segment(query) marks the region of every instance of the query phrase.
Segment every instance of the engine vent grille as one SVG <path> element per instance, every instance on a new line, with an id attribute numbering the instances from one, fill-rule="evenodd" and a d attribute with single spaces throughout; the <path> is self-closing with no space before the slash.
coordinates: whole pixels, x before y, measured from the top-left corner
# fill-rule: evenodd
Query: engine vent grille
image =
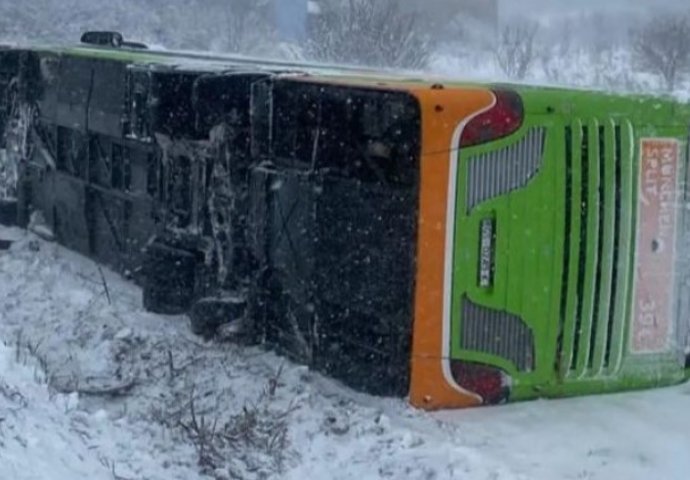
<path id="1" fill-rule="evenodd" d="M 466 204 L 468 213 L 480 203 L 524 187 L 539 171 L 543 163 L 544 144 L 546 129 L 542 127 L 530 129 L 521 140 L 502 149 L 485 153 L 471 157 L 468 162 L 467 193 Z"/>
<path id="2" fill-rule="evenodd" d="M 632 125 L 628 121 L 599 120 L 578 121 L 565 128 L 565 191 L 566 197 L 565 230 L 566 236 L 561 300 L 559 353 L 557 368 L 562 378 L 614 374 L 620 366 L 624 340 L 624 323 L 627 316 L 630 264 L 633 236 L 633 192 L 635 163 Z"/>
<path id="3" fill-rule="evenodd" d="M 462 298 L 462 310 L 461 349 L 484 353 L 503 358 L 510 361 L 521 371 L 532 371 L 534 367 L 534 339 L 533 332 L 525 322 L 518 316 L 502 311 L 491 309 L 474 303 L 466 297 Z"/>

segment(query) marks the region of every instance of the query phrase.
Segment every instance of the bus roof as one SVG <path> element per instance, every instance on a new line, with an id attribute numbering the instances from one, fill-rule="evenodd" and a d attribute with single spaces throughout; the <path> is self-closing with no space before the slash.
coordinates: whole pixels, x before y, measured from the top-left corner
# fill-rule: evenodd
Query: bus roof
<path id="1" fill-rule="evenodd" d="M 370 87 L 390 88 L 410 90 L 440 86 L 452 88 L 509 88 L 527 96 L 546 93 L 562 99 L 576 99 L 587 93 L 588 100 L 603 99 L 638 100 L 644 102 L 654 101 L 664 106 L 678 105 L 682 103 L 668 96 L 608 91 L 598 89 L 569 86 L 555 86 L 458 79 L 420 72 L 380 69 L 367 67 L 302 61 L 289 61 L 254 57 L 237 54 L 221 54 L 205 52 L 176 50 L 148 49 L 121 47 L 115 48 L 84 44 L 69 46 L 31 45 L 22 46 L 18 45 L 0 46 L 0 48 L 21 49 L 67 55 L 115 60 L 143 65 L 158 65 L 182 72 L 225 72 L 232 71 L 263 72 L 290 75 L 303 75 L 302 80 Z"/>

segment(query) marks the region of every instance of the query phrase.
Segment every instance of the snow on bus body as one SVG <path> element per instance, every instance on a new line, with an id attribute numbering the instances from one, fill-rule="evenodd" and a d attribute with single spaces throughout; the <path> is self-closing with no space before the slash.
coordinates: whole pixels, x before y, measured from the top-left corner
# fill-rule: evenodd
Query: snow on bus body
<path id="1" fill-rule="evenodd" d="M 270 274 L 249 295 L 257 295 L 255 327 L 280 348 L 351 385 L 375 393 L 409 394 L 412 404 L 425 408 L 458 407 L 538 397 L 602 392 L 675 383 L 685 378 L 684 346 L 679 341 L 683 325 L 676 301 L 653 299 L 666 306 L 651 313 L 674 317 L 650 323 L 648 308 L 634 314 L 633 302 L 651 291 L 640 286 L 645 261 L 634 262 L 628 251 L 643 259 L 647 252 L 638 225 L 649 216 L 640 205 L 639 176 L 650 171 L 638 145 L 679 143 L 675 158 L 665 165 L 677 193 L 685 168 L 684 147 L 689 108 L 667 100 L 574 90 L 508 85 L 440 83 L 364 71 L 304 65 L 304 73 L 281 74 L 287 65 L 265 62 L 253 66 L 267 74 L 252 83 L 245 112 L 253 144 L 248 172 L 249 222 L 244 241 Z M 184 55 L 85 48 L 50 50 L 50 55 L 95 65 L 104 59 L 136 64 L 129 72 L 189 73 L 174 64 L 198 61 Z M 135 120 L 124 134 L 154 150 L 161 147 L 150 131 L 137 132 Z M 632 341 L 641 335 L 656 337 L 658 351 L 635 351 Z M 679 288 L 681 272 L 657 272 L 668 287 Z M 177 258 L 193 273 L 197 262 L 194 252 Z M 199 59 L 199 70 L 216 68 L 226 60 Z M 86 252 L 86 234 L 74 236 L 72 248 Z M 675 215 L 673 232 L 686 232 L 685 218 Z M 253 62 L 228 60 L 227 67 L 236 70 Z M 651 253 L 668 255 L 671 250 L 658 248 Z M 177 289 L 162 298 L 180 297 Z M 279 217 L 290 211 L 290 223 Z M 160 256 L 172 253 L 166 245 Z"/>

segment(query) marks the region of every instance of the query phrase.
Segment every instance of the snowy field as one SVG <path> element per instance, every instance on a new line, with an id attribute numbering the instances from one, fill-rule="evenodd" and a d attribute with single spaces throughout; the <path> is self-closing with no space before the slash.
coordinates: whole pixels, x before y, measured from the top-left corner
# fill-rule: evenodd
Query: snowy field
<path id="1" fill-rule="evenodd" d="M 0 251 L 0 474 L 1 480 L 161 480 L 215 478 L 346 479 L 463 479 L 472 480 L 635 479 L 686 480 L 690 469 L 690 384 L 662 390 L 428 414 L 410 409 L 403 400 L 374 398 L 356 393 L 264 350 L 202 340 L 190 333 L 185 317 L 166 317 L 143 312 L 139 289 L 110 271 L 102 271 L 91 261 L 20 230 L 0 227 L 0 239 L 15 240 L 9 251 Z"/>

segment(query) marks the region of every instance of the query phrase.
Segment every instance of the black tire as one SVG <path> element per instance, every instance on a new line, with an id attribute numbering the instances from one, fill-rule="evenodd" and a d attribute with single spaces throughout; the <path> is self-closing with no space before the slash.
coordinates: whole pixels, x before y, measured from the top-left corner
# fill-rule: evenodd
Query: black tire
<path id="1" fill-rule="evenodd" d="M 193 333 L 206 337 L 213 336 L 221 325 L 237 322 L 241 322 L 245 318 L 247 306 L 246 300 L 238 298 L 234 299 L 210 298 L 206 298 L 195 302 L 191 309 L 189 314 L 191 327 Z M 240 332 L 240 337 L 244 334 Z"/>
<path id="2" fill-rule="evenodd" d="M 146 251 L 143 271 L 144 275 L 143 288 L 143 305 L 146 310 L 155 313 L 173 315 L 182 314 L 188 312 L 194 300 L 194 290 L 196 270 L 196 258 L 193 253 L 171 247 L 155 241 Z"/>
<path id="3" fill-rule="evenodd" d="M 17 226 L 17 200 L 8 200 L 0 199 L 0 224 L 7 226 Z"/>

